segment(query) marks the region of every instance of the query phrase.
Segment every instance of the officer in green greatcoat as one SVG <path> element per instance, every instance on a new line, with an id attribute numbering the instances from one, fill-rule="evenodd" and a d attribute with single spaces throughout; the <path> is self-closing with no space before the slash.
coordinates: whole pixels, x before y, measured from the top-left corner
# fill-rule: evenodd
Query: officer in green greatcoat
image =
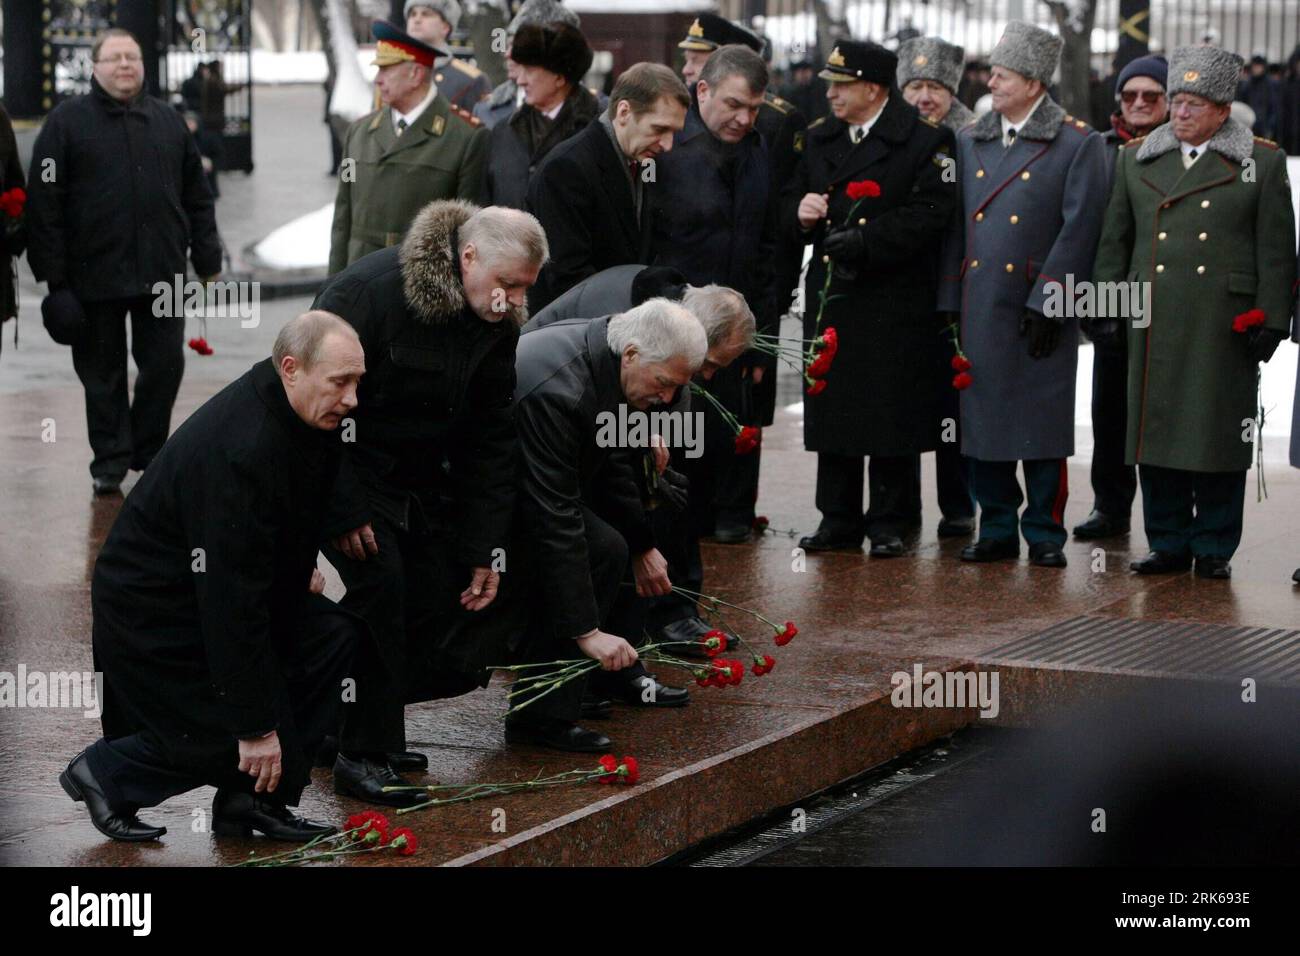
<path id="1" fill-rule="evenodd" d="M 1119 321 L 1129 321 L 1127 462 L 1138 466 L 1150 554 L 1131 566 L 1141 574 L 1184 573 L 1194 564 L 1198 577 L 1229 578 L 1229 560 L 1240 542 L 1247 470 L 1251 464 L 1259 362 L 1267 362 L 1288 331 L 1296 267 L 1294 222 L 1284 152 L 1228 116 L 1243 59 L 1215 47 L 1181 47 L 1174 50 L 1167 70 L 1171 121 L 1146 136 L 1129 142 L 1121 151 L 1094 270 L 1095 282 L 1138 283 L 1140 307 L 1127 316 L 1090 319 L 1094 340 L 1117 334 Z"/>
<path id="2" fill-rule="evenodd" d="M 329 273 L 333 275 L 366 254 L 400 242 L 414 216 L 431 201 L 457 198 L 478 202 L 486 156 L 488 131 L 471 114 L 450 104 L 439 92 L 431 74 L 437 50 L 381 20 L 372 27 L 377 43 L 374 63 L 380 68 L 375 82 L 385 106 L 351 124 L 345 137 L 331 237 Z"/>

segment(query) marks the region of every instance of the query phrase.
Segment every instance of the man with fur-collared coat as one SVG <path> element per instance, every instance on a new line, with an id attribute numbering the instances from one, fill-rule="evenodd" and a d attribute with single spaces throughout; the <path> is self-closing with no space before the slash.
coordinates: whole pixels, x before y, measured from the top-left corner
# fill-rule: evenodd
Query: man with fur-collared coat
<path id="1" fill-rule="evenodd" d="M 516 454 L 513 407 L 515 353 L 525 294 L 547 257 L 547 243 L 539 222 L 524 212 L 496 207 L 481 209 L 462 201 L 436 201 L 419 211 L 401 245 L 369 254 L 331 279 L 317 297 L 317 306 L 338 314 L 357 330 L 368 358 L 352 434 L 335 494 L 325 553 L 348 589 L 340 604 L 371 625 L 390 685 L 388 714 L 364 750 L 340 751 L 334 773 L 336 790 L 373 802 L 399 803 L 405 794 L 382 791 L 384 785 L 401 785 L 395 771 L 428 765 L 423 755 L 405 751 L 402 704 L 463 693 L 487 682 L 483 668 L 501 662 L 507 649 L 494 639 L 511 628 L 495 625 L 500 610 L 494 601 L 514 505 Z"/>
<path id="2" fill-rule="evenodd" d="M 1028 543 L 1030 560 L 1040 566 L 1064 568 L 1064 506 L 1068 488 L 1065 461 L 1074 451 L 1074 406 L 1079 324 L 1072 308 L 1060 306 L 1061 288 L 1090 279 L 1108 184 L 1104 142 L 1082 121 L 1071 118 L 1046 92 L 1060 53 L 1061 39 L 1030 24 L 1012 21 L 991 55 L 994 110 L 958 134 L 958 167 L 962 190 L 961 216 L 946 241 L 938 308 L 960 316 L 960 343 L 971 364 L 972 383 L 960 394 L 962 450 L 972 461 L 973 489 L 981 509 L 979 540 L 962 551 L 962 560 L 987 561 L 1018 558 L 1021 533 Z M 1017 482 L 1017 462 L 1024 463 L 1025 490 Z M 1027 496 L 1028 505 L 1022 517 L 1018 509 Z"/>
<path id="3" fill-rule="evenodd" d="M 1120 154 L 1096 268 L 1097 281 L 1139 283 L 1145 306 L 1126 331 L 1129 343 L 1127 463 L 1137 465 L 1150 554 L 1131 565 L 1140 574 L 1183 573 L 1194 564 L 1198 577 L 1225 579 L 1241 536 L 1246 474 L 1252 462 L 1258 363 L 1267 362 L 1288 331 L 1292 311 L 1295 229 L 1284 153 L 1228 115 L 1242 58 L 1213 46 L 1175 48 L 1169 66 L 1170 121 L 1145 137 L 1131 141 Z M 1099 328 L 1102 337 L 1119 334 L 1119 316 Z"/>

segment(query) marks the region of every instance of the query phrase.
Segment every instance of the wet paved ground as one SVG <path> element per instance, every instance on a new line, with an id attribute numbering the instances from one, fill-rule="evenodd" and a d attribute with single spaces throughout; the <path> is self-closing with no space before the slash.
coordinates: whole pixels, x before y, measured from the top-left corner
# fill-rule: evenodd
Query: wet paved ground
<path id="1" fill-rule="evenodd" d="M 919 662 L 936 670 L 1078 614 L 1198 620 L 1279 627 L 1300 625 L 1300 597 L 1288 581 L 1300 558 L 1300 473 L 1277 464 L 1269 468 L 1269 500 L 1247 503 L 1245 539 L 1230 583 L 1131 577 L 1126 562 L 1146 550 L 1141 532 L 1108 547 L 1106 572 L 1092 572 L 1093 546 L 1070 542 L 1068 570 L 1059 572 L 1016 563 L 972 567 L 956 560 L 963 542 L 936 539 L 932 460 L 926 457 L 925 524 L 910 556 L 875 562 L 864 554 L 811 556 L 805 573 L 792 569 L 791 539 L 769 536 L 745 546 L 706 546 L 707 588 L 734 602 L 758 607 L 776 619 L 798 621 L 801 632 L 771 676 L 729 690 L 697 690 L 684 711 L 618 711 L 600 728 L 642 763 L 643 784 L 615 792 L 597 785 L 479 803 L 417 815 L 412 824 L 424 843 L 421 862 L 651 862 L 955 729 L 970 716 L 899 713 L 887 707 L 890 674 Z M 91 497 L 82 395 L 67 352 L 43 334 L 30 273 L 23 280 L 25 324 L 19 351 L 6 344 L 0 370 L 0 671 L 90 669 L 89 581 L 95 557 L 120 503 Z M 235 862 L 258 843 L 214 840 L 205 830 L 212 790 L 197 790 L 145 815 L 170 829 L 160 846 L 131 846 L 104 841 L 56 784 L 58 770 L 99 733 L 98 722 L 70 709 L 0 709 L 0 863 L 66 865 L 202 865 Z M 503 746 L 500 723 L 505 690 L 497 683 L 484 692 L 408 709 L 409 740 L 430 757 L 431 776 L 444 783 L 515 779 L 584 765 L 581 758 Z M 209 326 L 213 357 L 190 356 L 172 425 L 267 353 L 279 325 L 309 304 L 302 298 L 263 303 L 259 327 Z M 799 419 L 783 411 L 766 438 L 759 510 L 780 528 L 813 529 L 813 457 L 802 450 Z M 320 771 L 302 806 L 308 816 L 337 821 L 361 806 L 330 793 L 328 774 Z M 1086 457 L 1071 459 L 1067 525 L 1083 519 L 1090 507 Z M 224 230 L 226 209 L 258 210 L 255 182 L 232 174 L 218 216 Z M 317 207 L 320 189 L 310 183 L 311 195 L 282 199 L 296 208 L 278 220 Z M 47 418 L 55 422 L 57 441 L 40 440 Z M 505 833 L 492 829 L 496 807 L 505 810 Z M 250 239 L 279 223 L 266 221 L 263 228 L 242 227 Z M 305 148 L 325 162 L 322 142 Z M 340 590 L 331 570 L 330 596 Z"/>

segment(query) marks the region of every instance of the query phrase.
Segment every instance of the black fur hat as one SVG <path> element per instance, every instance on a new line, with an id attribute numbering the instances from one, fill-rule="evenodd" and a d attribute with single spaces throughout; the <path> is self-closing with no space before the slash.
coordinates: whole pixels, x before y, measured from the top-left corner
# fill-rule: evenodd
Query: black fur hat
<path id="1" fill-rule="evenodd" d="M 574 84 L 578 84 L 590 68 L 593 60 L 593 53 L 581 31 L 564 22 L 556 22 L 545 25 L 527 24 L 520 27 L 513 37 L 510 53 L 510 58 L 520 65 L 540 67 L 564 77 Z"/>

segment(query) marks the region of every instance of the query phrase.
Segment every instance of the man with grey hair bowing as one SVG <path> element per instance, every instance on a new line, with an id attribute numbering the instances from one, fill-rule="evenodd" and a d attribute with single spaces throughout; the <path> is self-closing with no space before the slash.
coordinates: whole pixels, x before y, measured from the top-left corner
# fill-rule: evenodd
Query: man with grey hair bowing
<path id="1" fill-rule="evenodd" d="M 515 412 L 522 459 L 518 529 L 523 539 L 540 610 L 530 625 L 574 642 L 576 653 L 598 660 L 604 672 L 622 671 L 620 678 L 648 685 L 657 697 L 686 693 L 659 685 L 640 668 L 629 632 L 621 635 L 605 631 L 619 603 L 670 592 L 671 583 L 644 512 L 630 452 L 633 431 L 613 443 L 602 437 L 601 422 L 629 405 L 633 414 L 671 405 L 705 360 L 708 346 L 703 327 L 688 310 L 664 299 L 652 299 L 626 312 L 599 320 L 565 320 L 521 336 L 518 352 Z M 567 750 L 601 752 L 611 744 L 603 735 L 578 727 L 581 687 L 571 685 L 541 699 L 507 721 L 507 740 Z"/>

